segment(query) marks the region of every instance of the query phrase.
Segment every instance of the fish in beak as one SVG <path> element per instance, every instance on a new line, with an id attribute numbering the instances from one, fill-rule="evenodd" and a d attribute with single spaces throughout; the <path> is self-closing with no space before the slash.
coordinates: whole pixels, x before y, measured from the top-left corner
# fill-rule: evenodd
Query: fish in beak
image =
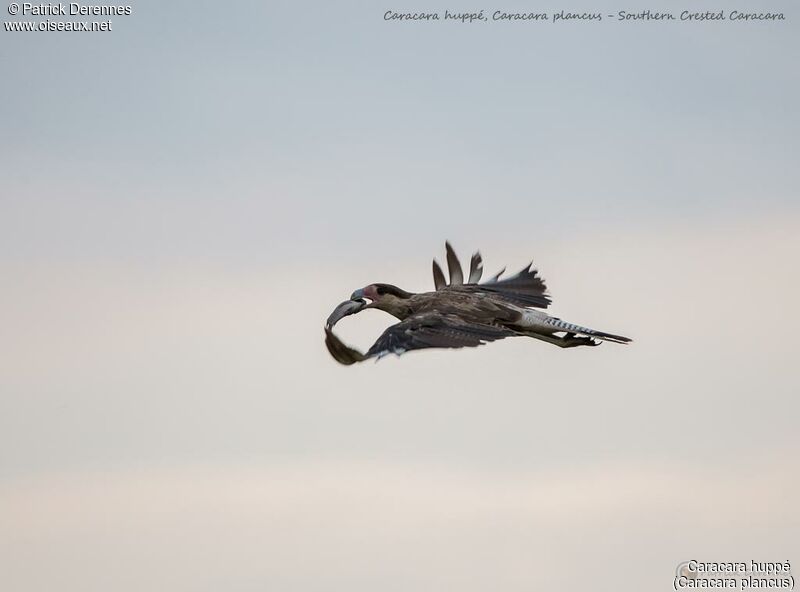
<path id="1" fill-rule="evenodd" d="M 361 311 L 368 303 L 360 297 L 355 295 L 361 290 L 357 290 L 350 299 L 343 302 L 337 306 L 328 318 L 326 322 L 326 329 L 330 329 L 339 321 L 343 318 Z"/>

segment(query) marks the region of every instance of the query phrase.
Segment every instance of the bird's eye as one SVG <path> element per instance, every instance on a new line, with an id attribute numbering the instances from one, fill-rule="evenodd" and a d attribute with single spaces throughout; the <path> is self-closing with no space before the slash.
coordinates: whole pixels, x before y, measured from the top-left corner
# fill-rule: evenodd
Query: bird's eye
<path id="1" fill-rule="evenodd" d="M 383 287 L 379 287 L 376 289 L 376 293 L 381 296 L 385 294 L 386 292 L 384 288 Z"/>

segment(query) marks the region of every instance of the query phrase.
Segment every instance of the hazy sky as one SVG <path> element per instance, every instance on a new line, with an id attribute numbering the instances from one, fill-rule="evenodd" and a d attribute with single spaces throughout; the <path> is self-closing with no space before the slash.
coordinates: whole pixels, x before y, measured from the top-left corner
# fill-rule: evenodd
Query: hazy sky
<path id="1" fill-rule="evenodd" d="M 106 33 L 0 33 L 0 175 L 0 573 L 13 591 L 396 590 L 658 590 L 669 586 L 680 561 L 798 561 L 798 371 L 800 219 L 799 13 L 791 2 L 623 5 L 603 3 L 508 2 L 494 6 L 363 2 L 139 2 Z M 551 289 L 556 315 L 635 338 L 633 345 L 566 350 L 519 338 L 468 351 L 428 351 L 348 368 L 337 365 L 323 348 L 322 322 L 336 304 L 370 281 L 389 281 L 411 290 L 431 289 L 430 257 L 442 257 L 445 237 L 466 257 L 480 247 L 489 271 L 535 262 Z M 385 10 L 439 10 L 498 10 L 784 10 L 788 20 L 774 23 L 385 23 Z M 365 349 L 391 320 L 372 310 L 337 326 L 344 340 Z"/>

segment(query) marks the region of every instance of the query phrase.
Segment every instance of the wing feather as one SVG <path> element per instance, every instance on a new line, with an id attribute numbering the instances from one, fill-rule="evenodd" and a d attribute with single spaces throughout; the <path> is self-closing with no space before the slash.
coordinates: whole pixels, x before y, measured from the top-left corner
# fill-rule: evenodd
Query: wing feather
<path id="1" fill-rule="evenodd" d="M 506 268 L 504 266 L 500 271 L 495 274 L 487 283 L 496 282 L 499 280 L 500 276 L 505 272 Z"/>
<path id="2" fill-rule="evenodd" d="M 470 272 L 468 282 L 470 284 L 477 284 L 480 280 L 482 276 L 483 268 L 482 258 L 479 251 L 472 255 L 470 266 Z"/>
<path id="3" fill-rule="evenodd" d="M 471 290 L 477 290 L 488 292 L 501 298 L 506 302 L 525 307 L 547 308 L 551 302 L 545 282 L 539 275 L 537 270 L 532 268 L 532 262 L 515 275 L 501 280 L 501 276 L 505 271 L 505 267 L 483 284 L 479 284 L 483 269 L 483 263 L 481 253 L 477 252 L 471 257 L 469 277 L 466 286 Z M 446 241 L 446 252 L 450 282 L 448 286 L 455 287 L 464 285 L 464 278 L 461 265 L 450 243 Z M 437 291 L 447 287 L 442 269 L 434 259 L 434 281 Z"/>
<path id="4" fill-rule="evenodd" d="M 447 284 L 443 271 L 438 263 L 434 258 L 432 265 L 434 282 L 436 291 L 440 290 L 448 285 Z"/>
<path id="5" fill-rule="evenodd" d="M 450 286 L 463 285 L 463 273 L 461 265 L 452 247 L 449 242 L 446 242 L 446 252 L 450 282 Z"/>
<path id="6" fill-rule="evenodd" d="M 479 289 L 488 291 L 497 294 L 506 300 L 518 305 L 542 308 L 547 308 L 552 301 L 547 294 L 547 288 L 545 282 L 538 274 L 538 270 L 531 268 L 531 263 L 515 275 L 502 280 L 497 279 L 499 274 L 488 282 L 479 285 Z"/>

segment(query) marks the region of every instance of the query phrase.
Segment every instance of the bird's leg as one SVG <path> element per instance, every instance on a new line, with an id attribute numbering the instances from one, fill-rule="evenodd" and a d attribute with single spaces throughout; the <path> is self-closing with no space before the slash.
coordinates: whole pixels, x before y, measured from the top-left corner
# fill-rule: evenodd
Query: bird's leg
<path id="1" fill-rule="evenodd" d="M 565 347 L 564 343 L 563 338 L 554 336 L 554 335 L 534 333 L 535 332 L 524 332 L 523 335 L 546 342 L 561 347 Z"/>
<path id="2" fill-rule="evenodd" d="M 550 334 L 543 334 L 531 332 L 526 332 L 524 335 L 547 342 L 562 348 L 569 348 L 581 346 L 595 346 L 600 343 L 588 337 L 579 337 L 572 333 L 568 333 L 564 336 L 560 337 Z"/>
<path id="3" fill-rule="evenodd" d="M 578 336 L 574 333 L 567 333 L 562 338 L 564 345 L 560 346 L 566 348 L 582 346 L 595 346 L 600 345 L 600 342 L 587 336 Z"/>

